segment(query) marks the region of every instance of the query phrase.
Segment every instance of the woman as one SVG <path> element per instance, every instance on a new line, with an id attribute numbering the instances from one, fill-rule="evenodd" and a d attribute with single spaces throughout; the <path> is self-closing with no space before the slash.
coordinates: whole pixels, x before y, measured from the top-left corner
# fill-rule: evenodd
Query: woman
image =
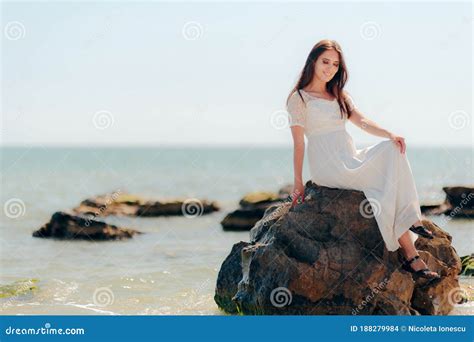
<path id="1" fill-rule="evenodd" d="M 408 159 L 405 153 L 406 147 L 404 139 L 384 129 L 366 117 L 358 110 L 349 94 L 343 89 L 347 79 L 347 70 L 339 43 L 333 40 L 322 40 L 313 47 L 307 59 L 298 81 L 287 99 L 287 107 L 294 144 L 294 197 L 292 205 L 300 198 L 304 201 L 304 187 L 302 177 L 302 169 L 305 147 L 304 135 L 308 142 L 307 152 L 312 181 L 319 185 L 336 188 L 362 190 L 373 208 L 381 208 L 373 212 L 388 251 L 394 251 L 402 246 L 406 259 L 401 267 L 417 276 L 433 280 L 441 279 L 438 273 L 430 271 L 418 254 L 414 244 L 417 238 L 417 234 L 429 239 L 433 238 L 432 233 L 423 227 L 417 193 Z M 352 139 L 345 129 L 347 119 L 370 134 L 390 139 L 361 150 L 356 150 Z"/>

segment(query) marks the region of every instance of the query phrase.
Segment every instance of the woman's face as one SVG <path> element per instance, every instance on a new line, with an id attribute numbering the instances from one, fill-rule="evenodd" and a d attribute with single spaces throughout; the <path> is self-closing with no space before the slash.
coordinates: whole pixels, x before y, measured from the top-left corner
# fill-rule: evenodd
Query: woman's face
<path id="1" fill-rule="evenodd" d="M 329 82 L 334 76 L 337 72 L 339 68 L 339 55 L 337 51 L 331 49 L 323 52 L 318 58 L 315 63 L 315 76 L 319 79 L 324 82 Z"/>

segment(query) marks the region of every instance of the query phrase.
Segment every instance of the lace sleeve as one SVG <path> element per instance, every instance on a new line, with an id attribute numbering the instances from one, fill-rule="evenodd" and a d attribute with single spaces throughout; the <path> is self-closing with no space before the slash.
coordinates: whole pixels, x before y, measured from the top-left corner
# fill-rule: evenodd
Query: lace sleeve
<path id="1" fill-rule="evenodd" d="M 294 92 L 289 99 L 287 104 L 287 108 L 289 123 L 289 127 L 295 126 L 299 126 L 304 127 L 305 125 L 305 104 L 298 93 L 299 92 Z"/>

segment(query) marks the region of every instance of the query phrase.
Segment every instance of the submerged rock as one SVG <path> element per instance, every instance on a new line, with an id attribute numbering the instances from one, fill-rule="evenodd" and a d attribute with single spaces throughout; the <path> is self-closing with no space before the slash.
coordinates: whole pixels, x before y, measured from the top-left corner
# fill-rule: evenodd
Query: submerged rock
<path id="1" fill-rule="evenodd" d="M 146 199 L 135 195 L 124 193 L 117 191 L 112 193 L 98 196 L 82 201 L 79 206 L 72 210 L 77 214 L 100 216 L 116 215 L 123 216 L 140 216 L 147 217 L 179 215 L 180 216 L 198 216 L 219 210 L 219 205 L 215 202 L 210 202 L 206 200 L 192 199 L 183 198 L 179 199 L 157 200 Z"/>
<path id="2" fill-rule="evenodd" d="M 33 237 L 46 238 L 74 239 L 95 241 L 98 240 L 118 240 L 130 238 L 137 234 L 141 234 L 141 232 L 127 228 L 122 228 L 106 223 L 60 211 L 53 214 L 50 221 L 44 225 L 38 230 L 33 233 Z"/>
<path id="3" fill-rule="evenodd" d="M 25 295 L 30 293 L 38 289 L 37 285 L 38 279 L 25 279 L 19 280 L 11 284 L 5 285 L 0 285 L 0 298 L 10 298 Z"/>
<path id="4" fill-rule="evenodd" d="M 271 192 L 260 191 L 249 193 L 242 198 L 239 203 L 240 208 L 228 214 L 221 222 L 221 224 L 224 230 L 250 230 L 263 216 L 266 210 L 272 205 L 282 203 L 289 195 L 292 190 L 292 185 L 287 185 L 279 190 L 278 194 Z"/>
<path id="5" fill-rule="evenodd" d="M 276 204 L 269 207 L 264 216 L 250 231 L 250 242 L 240 242 L 234 245 L 231 252 L 222 265 L 218 276 L 214 300 L 227 313 L 305 315 L 357 315 L 417 315 L 422 314 L 447 315 L 456 303 L 453 294 L 459 286 L 458 275 L 461 269 L 461 261 L 451 243 L 451 237 L 432 222 L 424 220 L 425 227 L 433 232 L 435 239 L 429 240 L 419 237 L 416 244 L 422 258 L 432 270 L 437 271 L 442 277 L 440 281 L 430 283 L 425 279 L 414 279 L 412 274 L 401 269 L 401 255 L 399 251 L 389 252 L 385 247 L 375 219 L 359 211 L 360 205 L 366 198 L 361 191 L 336 189 L 318 186 L 310 181 L 305 186 L 306 201 L 290 209 L 291 203 Z"/>
<path id="6" fill-rule="evenodd" d="M 461 257 L 462 268 L 460 274 L 464 276 L 473 276 L 474 274 L 474 253 L 472 254 Z"/>
<path id="7" fill-rule="evenodd" d="M 453 218 L 474 218 L 474 187 L 457 186 L 453 187 L 444 187 L 443 191 L 447 194 L 444 203 L 433 205 L 422 205 L 421 208 L 422 213 L 426 215 L 447 215 Z"/>

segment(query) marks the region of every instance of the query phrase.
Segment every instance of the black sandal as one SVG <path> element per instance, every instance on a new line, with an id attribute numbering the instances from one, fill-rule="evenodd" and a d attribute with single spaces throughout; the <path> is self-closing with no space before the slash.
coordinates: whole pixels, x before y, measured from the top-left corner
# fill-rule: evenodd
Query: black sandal
<path id="1" fill-rule="evenodd" d="M 411 266 L 412 263 L 420 258 L 420 257 L 421 256 L 417 255 L 412 258 L 404 261 L 401 267 L 406 271 L 412 273 L 417 277 L 424 278 L 433 281 L 441 279 L 440 275 L 436 272 L 432 271 L 427 268 L 415 271 Z M 431 273 L 432 272 L 437 273 L 434 275 Z"/>
<path id="2" fill-rule="evenodd" d="M 413 224 L 409 229 L 411 231 L 419 235 L 428 239 L 433 239 L 433 234 L 423 226 L 419 226 L 415 227 Z"/>

